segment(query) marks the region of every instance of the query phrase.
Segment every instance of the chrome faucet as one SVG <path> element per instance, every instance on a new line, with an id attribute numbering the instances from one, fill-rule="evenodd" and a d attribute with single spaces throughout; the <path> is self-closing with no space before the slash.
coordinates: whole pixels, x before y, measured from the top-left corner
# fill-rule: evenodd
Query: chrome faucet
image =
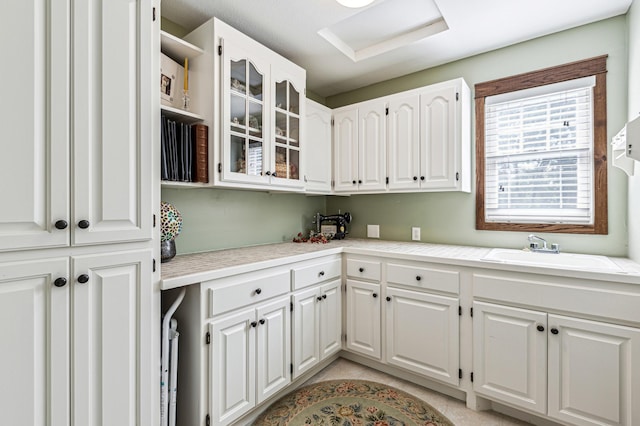
<path id="1" fill-rule="evenodd" d="M 544 239 L 533 234 L 528 235 L 529 249 L 534 252 L 549 253 L 560 253 L 559 244 L 551 244 L 551 249 L 547 245 L 547 241 Z M 543 243 L 541 248 L 539 242 Z"/>

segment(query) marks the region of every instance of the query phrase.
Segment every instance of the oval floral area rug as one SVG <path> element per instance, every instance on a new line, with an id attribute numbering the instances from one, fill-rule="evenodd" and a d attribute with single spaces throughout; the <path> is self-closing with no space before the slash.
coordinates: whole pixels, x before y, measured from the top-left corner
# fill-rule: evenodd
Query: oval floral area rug
<path id="1" fill-rule="evenodd" d="M 285 396 L 273 404 L 255 421 L 254 425 L 261 426 L 333 425 L 338 426 L 411 426 L 415 425 L 426 426 L 453 426 L 452 422 L 427 403 L 407 393 L 383 384 L 358 380 L 334 380 L 313 384 L 299 389 Z"/>

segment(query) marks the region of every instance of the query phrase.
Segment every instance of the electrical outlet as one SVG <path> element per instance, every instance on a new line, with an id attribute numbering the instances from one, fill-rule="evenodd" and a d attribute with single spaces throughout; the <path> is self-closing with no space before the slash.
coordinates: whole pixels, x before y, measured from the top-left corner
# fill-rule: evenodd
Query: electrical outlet
<path id="1" fill-rule="evenodd" d="M 379 227 L 379 225 L 367 225 L 367 237 L 370 238 L 380 238 Z"/>
<path id="2" fill-rule="evenodd" d="M 411 233 L 413 242 L 414 241 L 420 241 L 421 239 L 421 228 L 419 227 L 412 227 L 412 233 Z"/>

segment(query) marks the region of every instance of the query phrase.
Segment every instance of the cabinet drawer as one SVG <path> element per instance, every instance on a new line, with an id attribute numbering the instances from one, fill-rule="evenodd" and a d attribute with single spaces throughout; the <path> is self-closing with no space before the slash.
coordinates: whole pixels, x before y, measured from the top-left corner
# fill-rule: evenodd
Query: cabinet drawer
<path id="1" fill-rule="evenodd" d="M 331 279 L 341 276 L 341 259 L 332 259 L 306 266 L 292 269 L 293 289 L 296 290 L 306 287 Z"/>
<path id="2" fill-rule="evenodd" d="M 212 288 L 208 288 L 208 293 L 210 312 L 210 317 L 223 313 L 245 306 L 266 300 L 279 295 L 288 293 L 290 288 L 289 270 L 284 270 L 279 272 L 258 277 L 253 276 L 246 280 L 238 279 L 221 285 L 212 280 Z"/>
<path id="3" fill-rule="evenodd" d="M 381 275 L 381 263 L 377 261 L 366 260 L 356 259 L 347 259 L 347 275 L 350 277 L 363 279 L 375 281 L 380 281 Z"/>
<path id="4" fill-rule="evenodd" d="M 387 282 L 397 284 L 450 293 L 459 294 L 459 272 L 425 267 L 409 266 L 409 265 L 389 263 L 387 266 Z"/>

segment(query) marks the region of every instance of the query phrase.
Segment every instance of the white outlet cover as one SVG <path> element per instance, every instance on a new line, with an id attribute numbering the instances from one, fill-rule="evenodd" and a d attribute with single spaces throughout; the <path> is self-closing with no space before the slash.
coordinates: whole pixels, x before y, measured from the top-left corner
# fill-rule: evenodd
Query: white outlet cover
<path id="1" fill-rule="evenodd" d="M 415 241 L 420 241 L 421 239 L 421 231 L 420 227 L 412 227 L 412 240 Z"/>
<path id="2" fill-rule="evenodd" d="M 367 237 L 370 238 L 380 238 L 379 227 L 379 225 L 367 225 Z"/>

